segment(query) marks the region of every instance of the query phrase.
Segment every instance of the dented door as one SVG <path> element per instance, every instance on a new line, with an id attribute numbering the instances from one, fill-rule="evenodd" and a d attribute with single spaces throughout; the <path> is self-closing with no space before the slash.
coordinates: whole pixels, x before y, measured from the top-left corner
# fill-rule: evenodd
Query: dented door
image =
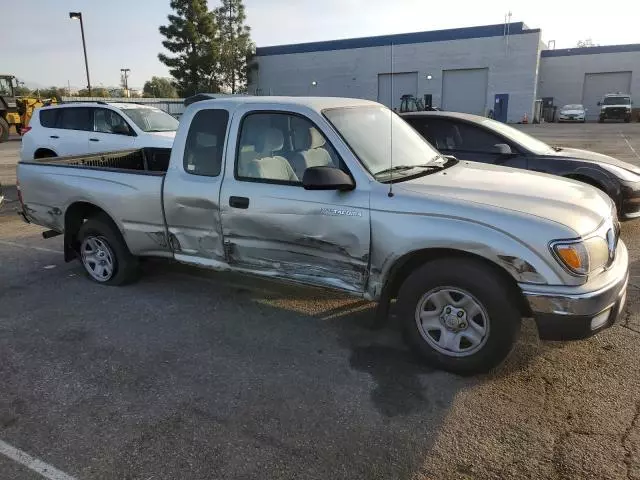
<path id="1" fill-rule="evenodd" d="M 221 199 L 222 225 L 228 262 L 230 266 L 262 275 L 277 277 L 314 285 L 336 288 L 352 292 L 363 292 L 369 257 L 370 238 L 368 192 L 355 190 L 350 192 L 324 191 L 307 191 L 300 186 L 242 182 L 235 179 L 229 179 L 224 182 Z M 238 203 L 232 198 L 245 198 L 249 200 Z"/>
<path id="2" fill-rule="evenodd" d="M 182 121 L 191 122 L 186 140 L 176 140 L 172 149 L 172 156 L 169 169 L 166 175 L 163 193 L 163 201 L 166 223 L 175 258 L 180 261 L 216 267 L 220 267 L 225 261 L 220 220 L 219 198 L 222 179 L 222 165 L 229 114 L 226 109 L 205 109 L 192 113 L 188 113 Z"/>
<path id="3" fill-rule="evenodd" d="M 350 169 L 344 161 L 344 153 L 339 154 L 329 136 L 330 130 L 321 131 L 322 117 L 316 116 L 313 120 L 304 112 L 269 109 L 259 110 L 249 107 L 244 111 L 235 111 L 232 129 L 237 147 L 227 152 L 226 172 L 220 198 L 221 217 L 226 258 L 231 268 L 256 274 L 355 292 L 363 292 L 369 259 L 370 237 L 369 210 L 369 185 L 364 182 L 358 183 L 355 190 L 347 192 L 305 190 L 300 180 L 304 169 L 320 165 L 340 168 L 349 173 Z"/>

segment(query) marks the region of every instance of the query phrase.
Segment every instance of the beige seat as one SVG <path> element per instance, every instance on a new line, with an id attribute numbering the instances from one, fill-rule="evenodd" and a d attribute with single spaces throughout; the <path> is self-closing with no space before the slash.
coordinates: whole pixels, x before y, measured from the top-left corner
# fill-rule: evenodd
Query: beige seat
<path id="1" fill-rule="evenodd" d="M 326 140 L 316 128 L 310 127 L 305 123 L 297 127 L 293 132 L 293 146 L 296 153 L 291 160 L 291 164 L 298 177 L 302 178 L 305 170 L 310 167 L 323 166 L 334 166 L 331 156 L 325 148 Z"/>
<path id="2" fill-rule="evenodd" d="M 284 143 L 284 137 L 280 130 L 273 128 L 267 128 L 261 132 L 256 145 L 256 158 L 247 162 L 247 177 L 254 178 L 297 182 L 299 180 L 288 161 L 284 157 L 275 155 L 274 152 L 282 150 Z"/>

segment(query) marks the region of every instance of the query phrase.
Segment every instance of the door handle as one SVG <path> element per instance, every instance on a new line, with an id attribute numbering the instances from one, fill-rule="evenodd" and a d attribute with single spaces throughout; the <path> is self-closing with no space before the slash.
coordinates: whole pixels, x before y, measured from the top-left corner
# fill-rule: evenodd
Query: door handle
<path id="1" fill-rule="evenodd" d="M 89 140 L 93 142 L 97 142 L 100 140 L 97 138 L 90 138 Z"/>
<path id="2" fill-rule="evenodd" d="M 50 138 L 54 139 L 58 139 L 60 137 L 56 135 L 51 135 Z"/>
<path id="3" fill-rule="evenodd" d="M 229 205 L 234 208 L 247 209 L 249 206 L 249 198 L 245 197 L 230 196 L 229 201 Z"/>

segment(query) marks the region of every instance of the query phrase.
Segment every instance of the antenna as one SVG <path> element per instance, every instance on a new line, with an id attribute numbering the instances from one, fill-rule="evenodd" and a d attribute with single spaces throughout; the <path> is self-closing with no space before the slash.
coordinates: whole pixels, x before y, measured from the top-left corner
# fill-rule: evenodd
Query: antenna
<path id="1" fill-rule="evenodd" d="M 391 108 L 390 115 L 390 179 L 388 197 L 394 197 L 393 190 L 393 129 L 394 113 L 393 109 L 394 81 L 393 56 L 393 42 L 391 42 L 390 49 L 391 53 L 390 58 L 391 86 L 391 90 L 390 94 L 391 98 L 390 104 Z"/>

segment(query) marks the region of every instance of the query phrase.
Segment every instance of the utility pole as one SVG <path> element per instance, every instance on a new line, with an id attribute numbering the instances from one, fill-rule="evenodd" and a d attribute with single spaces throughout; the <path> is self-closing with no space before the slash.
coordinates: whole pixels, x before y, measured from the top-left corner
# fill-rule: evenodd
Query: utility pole
<path id="1" fill-rule="evenodd" d="M 121 68 L 120 70 L 122 74 L 124 87 L 125 92 L 125 96 L 128 98 L 130 96 L 128 86 L 128 74 L 131 70 L 127 68 Z"/>

